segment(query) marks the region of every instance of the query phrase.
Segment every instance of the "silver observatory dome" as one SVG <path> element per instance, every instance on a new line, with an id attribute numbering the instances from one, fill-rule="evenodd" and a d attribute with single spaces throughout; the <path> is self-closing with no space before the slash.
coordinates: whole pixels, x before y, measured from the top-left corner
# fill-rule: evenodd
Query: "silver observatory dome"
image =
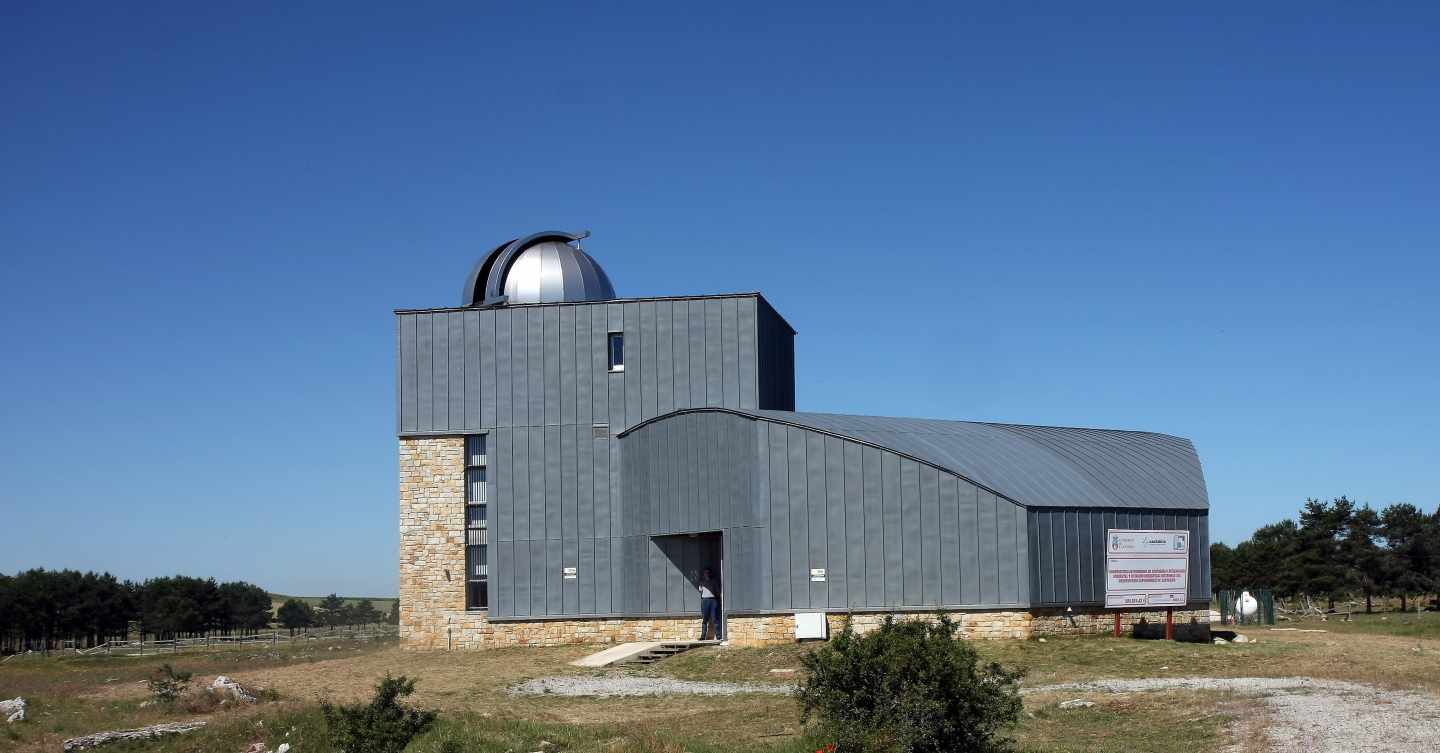
<path id="1" fill-rule="evenodd" d="M 590 233 L 573 234 L 559 231 L 545 231 L 507 242 L 494 249 L 481 260 L 471 272 L 462 295 L 462 306 L 491 306 L 504 304 L 597 301 L 615 299 L 616 295 L 608 276 L 596 261 L 575 244 Z"/>

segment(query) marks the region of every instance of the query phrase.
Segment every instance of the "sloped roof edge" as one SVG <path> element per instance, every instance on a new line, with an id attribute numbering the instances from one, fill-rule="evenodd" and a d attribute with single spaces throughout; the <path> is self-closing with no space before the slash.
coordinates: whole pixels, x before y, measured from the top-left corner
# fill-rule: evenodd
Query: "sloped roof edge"
<path id="1" fill-rule="evenodd" d="M 1129 509 L 1208 509 L 1209 501 L 1202 468 L 1193 444 L 1188 439 L 1149 432 L 1037 426 L 960 421 L 706 407 L 677 410 L 642 422 L 620 433 L 621 438 L 649 424 L 684 413 L 721 412 L 814 431 L 887 450 L 956 475 L 1026 507 L 1107 507 Z"/>

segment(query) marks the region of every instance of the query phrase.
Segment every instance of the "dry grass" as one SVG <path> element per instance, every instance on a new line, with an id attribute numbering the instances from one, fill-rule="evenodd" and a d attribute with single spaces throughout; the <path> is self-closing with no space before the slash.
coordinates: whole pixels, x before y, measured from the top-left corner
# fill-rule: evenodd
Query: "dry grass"
<path id="1" fill-rule="evenodd" d="M 19 658 L 0 666 L 0 698 L 25 697 L 28 706 L 26 723 L 0 726 L 0 751 L 58 751 L 64 739 L 103 730 L 144 726 L 163 722 L 215 717 L 211 724 L 221 724 L 233 716 L 250 716 L 261 710 L 230 705 L 222 707 L 201 696 L 203 687 L 217 674 L 235 674 L 242 669 L 282 666 L 304 666 L 343 656 L 347 658 L 384 651 L 394 646 L 394 641 L 338 641 L 321 644 L 299 644 L 272 649 L 267 646 L 241 646 L 200 653 L 137 657 L 87 657 Z M 144 704 L 152 698 L 144 682 L 164 662 L 194 675 L 194 691 L 174 704 Z"/>
<path id="2" fill-rule="evenodd" d="M 1017 733 L 1017 739 L 1026 749 L 1060 753 L 1168 753 L 1177 749 L 1177 743 L 1182 742 L 1184 750 L 1219 750 L 1235 741 L 1237 717 L 1229 697 L 1220 693 L 1157 692 L 1141 694 L 1088 696 L 1097 706 L 1070 710 L 1059 710 L 1058 702 L 1078 697 L 1074 694 L 1037 694 L 1026 699 L 1027 714 Z"/>
<path id="3" fill-rule="evenodd" d="M 63 738 L 94 731 L 193 717 L 182 706 L 138 708 L 146 693 L 140 681 L 163 660 L 205 679 L 224 672 L 249 685 L 277 690 L 281 699 L 256 708 L 203 710 L 212 723 L 206 731 L 133 749 L 174 753 L 242 751 L 251 741 L 290 742 L 306 753 L 329 752 L 315 703 L 321 697 L 350 702 L 368 697 L 376 681 L 389 672 L 419 679 L 414 704 L 441 709 L 442 723 L 410 746 L 417 753 L 434 753 L 448 739 L 478 753 L 538 750 L 543 739 L 555 750 L 577 753 L 714 753 L 726 752 L 809 753 L 817 742 L 802 735 L 794 700 L 783 696 L 683 697 L 594 699 L 509 695 L 507 688 L 525 679 L 550 675 L 647 674 L 726 681 L 789 682 L 799 675 L 771 673 L 771 669 L 796 670 L 812 644 L 762 649 L 704 648 L 647 668 L 591 670 L 568 665 L 587 648 L 514 649 L 471 653 L 409 653 L 390 645 L 363 643 L 332 651 L 322 646 L 289 653 L 231 652 L 173 658 L 26 661 L 0 667 L 0 696 L 24 695 L 32 701 L 32 719 L 23 732 L 0 731 L 0 750 L 54 751 Z M 1027 686 L 1108 677 L 1183 676 L 1308 676 L 1350 680 L 1440 693 L 1440 641 L 1364 632 L 1297 633 L 1252 629 L 1256 644 L 1217 646 L 1095 638 L 975 643 L 983 658 L 1028 668 Z M 1256 751 L 1254 731 L 1265 722 L 1254 707 L 1221 693 L 1164 693 L 1090 697 L 1098 706 L 1069 712 L 1054 708 L 1062 696 L 1041 693 L 1026 697 L 1027 716 L 1014 732 L 1022 749 L 1036 751 L 1172 751 L 1179 740 L 1192 751 Z"/>
<path id="4" fill-rule="evenodd" d="M 1276 627 L 1292 627 L 1308 629 L 1323 629 L 1334 633 L 1381 635 L 1413 638 L 1432 641 L 1440 641 L 1440 612 L 1391 612 L 1371 614 L 1352 614 L 1348 620 L 1342 615 L 1333 615 L 1324 620 L 1313 618 L 1304 620 L 1284 622 Z"/>
<path id="5" fill-rule="evenodd" d="M 1028 668 L 1027 685 L 1037 685 L 1105 677 L 1207 676 L 1220 677 L 1260 676 L 1265 677 L 1305 676 L 1355 681 L 1395 688 L 1419 688 L 1440 694 L 1440 641 L 1382 635 L 1282 632 L 1257 629 L 1243 631 L 1258 643 L 1217 646 L 1122 639 L 1058 639 L 1041 643 L 1034 641 L 998 642 L 977 645 L 982 655 L 1008 665 Z"/>

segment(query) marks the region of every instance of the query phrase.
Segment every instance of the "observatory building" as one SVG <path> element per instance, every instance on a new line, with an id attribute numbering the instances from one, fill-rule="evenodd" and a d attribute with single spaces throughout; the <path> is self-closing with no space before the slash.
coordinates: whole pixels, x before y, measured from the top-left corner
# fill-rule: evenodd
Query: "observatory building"
<path id="1" fill-rule="evenodd" d="M 1206 614 L 1210 597 L 1208 498 L 1201 466 L 1191 441 L 1157 433 L 796 412 L 793 329 L 760 293 L 620 298 L 602 267 L 578 245 L 584 236 L 544 231 L 499 245 L 482 258 L 465 281 L 459 307 L 397 311 L 397 430 L 399 438 L 401 638 L 407 648 L 466 648 L 700 638 L 699 574 L 713 570 L 727 639 L 751 646 L 825 633 L 847 620 L 863 630 L 889 615 L 950 613 L 972 639 L 1110 631 L 1120 611 L 1107 607 L 1107 548 L 1118 546 L 1110 531 L 1173 532 L 1190 544 L 1179 560 L 1189 579 L 1171 599 L 1178 620 Z M 1141 601 L 1126 602 L 1124 621 L 1164 619 L 1164 610 Z"/>

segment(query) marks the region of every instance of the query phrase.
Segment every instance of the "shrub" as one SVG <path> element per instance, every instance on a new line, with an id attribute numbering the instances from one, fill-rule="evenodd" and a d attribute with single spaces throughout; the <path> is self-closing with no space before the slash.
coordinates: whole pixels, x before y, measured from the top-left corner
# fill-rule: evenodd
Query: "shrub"
<path id="1" fill-rule="evenodd" d="M 802 723 L 811 724 L 824 739 L 834 741 L 836 753 L 947 753 L 952 752 L 997 753 L 1010 750 L 1010 740 L 998 736 L 1003 728 L 1015 724 L 1022 709 L 1018 686 L 1022 673 L 1004 669 L 997 663 L 981 664 L 973 648 L 955 638 L 956 624 L 942 616 L 936 623 L 887 619 L 877 630 L 858 637 L 849 625 L 830 643 L 802 659 L 808 674 L 795 693 L 802 707 Z"/>
<path id="2" fill-rule="evenodd" d="M 412 739 L 432 725 L 437 715 L 435 711 L 410 708 L 398 702 L 400 698 L 409 696 L 414 692 L 415 682 L 404 676 L 392 677 L 388 675 L 377 684 L 374 696 L 368 704 L 338 706 L 322 701 L 321 709 L 327 725 L 332 746 L 336 749 L 348 753 L 401 753 Z"/>
<path id="3" fill-rule="evenodd" d="M 147 681 L 148 688 L 158 701 L 172 704 L 183 693 L 188 686 L 192 676 L 190 672 L 177 672 L 167 663 L 156 670 Z"/>
<path id="4" fill-rule="evenodd" d="M 207 688 L 198 692 L 185 694 L 179 704 L 186 712 L 194 714 L 208 714 L 221 707 L 225 701 L 224 694 L 215 690 Z"/>

